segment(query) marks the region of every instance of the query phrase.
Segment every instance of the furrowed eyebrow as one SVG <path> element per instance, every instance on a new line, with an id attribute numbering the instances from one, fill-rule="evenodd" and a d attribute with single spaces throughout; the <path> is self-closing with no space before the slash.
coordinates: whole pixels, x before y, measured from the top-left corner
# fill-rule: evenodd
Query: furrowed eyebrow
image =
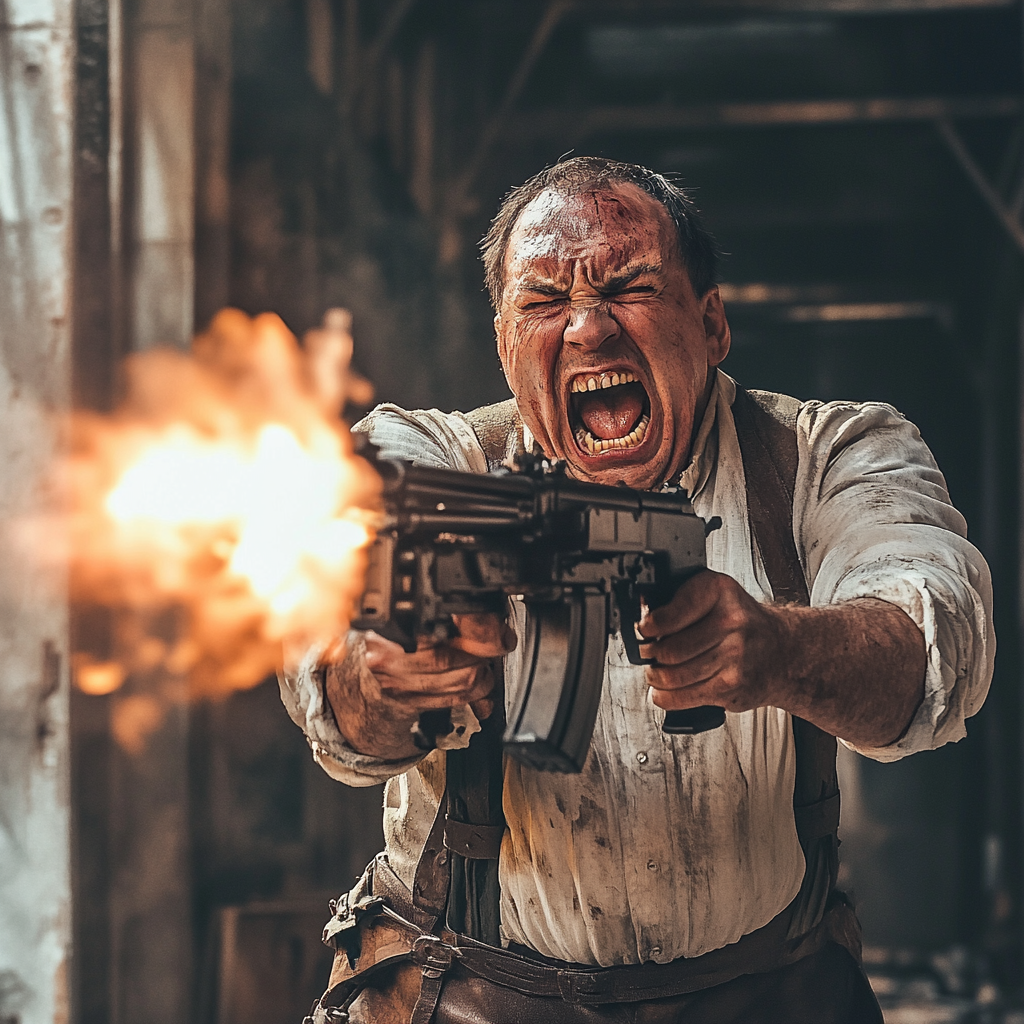
<path id="1" fill-rule="evenodd" d="M 569 291 L 567 287 L 548 280 L 534 280 L 523 283 L 519 290 L 534 293 L 551 296 L 559 296 L 564 295 Z"/>
<path id="2" fill-rule="evenodd" d="M 645 263 L 632 266 L 608 278 L 597 287 L 603 292 L 613 292 L 621 290 L 638 278 L 646 274 L 655 274 L 661 271 L 663 265 L 656 263 Z"/>
<path id="3" fill-rule="evenodd" d="M 613 275 L 600 284 L 595 285 L 600 292 L 611 293 L 621 290 L 638 278 L 646 274 L 657 274 L 663 269 L 661 263 L 644 263 L 631 266 Z M 569 286 L 547 279 L 526 280 L 520 287 L 518 291 L 556 297 L 565 295 L 570 291 Z"/>

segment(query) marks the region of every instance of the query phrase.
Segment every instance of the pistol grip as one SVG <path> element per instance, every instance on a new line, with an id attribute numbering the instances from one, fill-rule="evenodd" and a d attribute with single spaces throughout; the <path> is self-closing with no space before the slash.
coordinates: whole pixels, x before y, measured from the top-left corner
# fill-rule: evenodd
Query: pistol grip
<path id="1" fill-rule="evenodd" d="M 667 711 L 662 728 L 663 733 L 673 735 L 694 735 L 721 727 L 725 721 L 725 711 L 721 707 L 710 705 L 690 709 Z M 642 657 L 634 626 L 640 615 L 639 598 L 627 588 L 622 588 L 616 595 L 620 611 L 620 632 L 629 662 L 638 666 L 654 664 L 654 659 Z M 654 594 L 647 598 L 652 605 L 664 603 L 664 599 L 659 602 Z M 667 599 L 675 592 L 673 587 Z"/>
<path id="2" fill-rule="evenodd" d="M 721 727 L 725 721 L 725 709 L 719 706 L 709 705 L 689 709 L 667 711 L 662 728 L 663 733 L 674 735 L 692 735 L 708 731 Z"/>

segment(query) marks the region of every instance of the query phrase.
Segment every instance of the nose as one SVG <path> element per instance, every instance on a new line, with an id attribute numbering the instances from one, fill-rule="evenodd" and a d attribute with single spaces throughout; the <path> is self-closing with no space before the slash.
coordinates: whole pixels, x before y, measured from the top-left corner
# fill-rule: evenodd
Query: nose
<path id="1" fill-rule="evenodd" d="M 604 343 L 617 337 L 620 331 L 618 323 L 612 318 L 607 303 L 588 299 L 574 301 L 570 304 L 568 320 L 563 336 L 565 342 L 585 349 L 597 350 Z"/>

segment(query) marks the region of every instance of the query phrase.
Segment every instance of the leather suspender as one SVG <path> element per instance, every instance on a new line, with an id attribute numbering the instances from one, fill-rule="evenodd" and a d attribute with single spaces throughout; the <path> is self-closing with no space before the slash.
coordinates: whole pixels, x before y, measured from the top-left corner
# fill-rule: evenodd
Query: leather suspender
<path id="1" fill-rule="evenodd" d="M 809 595 L 794 540 L 792 510 L 798 459 L 795 425 L 800 406 L 796 400 L 765 392 L 749 392 L 737 386 L 733 412 L 747 483 L 748 516 L 775 599 L 809 605 Z M 796 752 L 796 776 L 794 790 L 794 814 L 806 864 L 802 886 L 795 904 L 789 938 L 806 933 L 821 920 L 829 895 L 835 886 L 838 869 L 839 788 L 836 767 L 837 740 L 807 721 L 794 717 L 792 723 Z"/>

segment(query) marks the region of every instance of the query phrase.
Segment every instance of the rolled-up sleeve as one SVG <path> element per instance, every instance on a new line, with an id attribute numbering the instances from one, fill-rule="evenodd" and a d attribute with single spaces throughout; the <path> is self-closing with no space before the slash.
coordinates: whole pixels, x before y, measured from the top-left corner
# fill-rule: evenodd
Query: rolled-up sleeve
<path id="1" fill-rule="evenodd" d="M 413 768 L 421 758 L 415 757 L 399 761 L 389 761 L 358 753 L 346 741 L 339 728 L 325 695 L 323 649 L 318 646 L 307 651 L 297 666 L 287 668 L 278 675 L 282 700 L 289 715 L 305 734 L 315 760 L 333 779 L 354 787 L 367 787 L 380 784 Z M 349 631 L 344 658 L 337 669 L 346 673 L 370 672 L 365 663 L 365 647 L 361 633 Z"/>
<path id="2" fill-rule="evenodd" d="M 967 539 L 967 523 L 950 502 L 942 475 L 916 427 L 892 408 L 884 404 L 807 403 L 798 418 L 799 466 L 794 504 L 794 531 L 810 588 L 811 605 L 822 606 L 865 597 L 883 599 L 903 609 L 923 632 L 927 656 L 924 698 L 904 736 L 885 748 L 852 748 L 875 760 L 888 761 L 964 738 L 966 720 L 982 706 L 991 680 L 995 650 L 990 572 L 982 555 Z"/>
<path id="3" fill-rule="evenodd" d="M 389 761 L 358 753 L 348 744 L 340 731 L 325 694 L 325 648 L 319 645 L 303 653 L 300 659 L 279 673 L 280 696 L 290 717 L 304 731 L 316 762 L 334 779 L 356 788 L 377 785 L 414 767 L 423 756 L 397 761 Z M 472 472 L 486 472 L 486 460 L 470 424 L 462 414 L 445 414 L 435 410 L 407 411 L 392 405 L 381 405 L 375 409 L 353 429 L 366 435 L 382 457 L 404 459 L 423 465 Z M 347 675 L 354 685 L 359 674 L 369 674 L 362 633 L 349 631 L 341 662 L 332 664 L 332 670 Z M 469 706 L 452 709 L 453 733 L 438 740 L 438 747 L 463 747 L 480 726 Z"/>

